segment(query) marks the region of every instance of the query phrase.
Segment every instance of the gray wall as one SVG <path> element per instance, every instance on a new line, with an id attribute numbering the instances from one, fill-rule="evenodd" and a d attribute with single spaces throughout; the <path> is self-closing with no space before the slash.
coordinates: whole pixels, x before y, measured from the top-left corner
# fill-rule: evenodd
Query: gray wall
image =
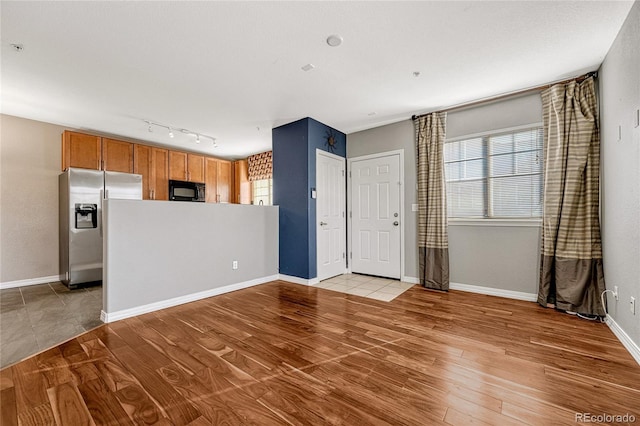
<path id="1" fill-rule="evenodd" d="M 0 200 L 0 283 L 9 283 L 15 281 L 45 279 L 58 276 L 58 177 L 61 163 L 61 135 L 64 128 L 56 125 L 5 115 L 0 115 Z"/>
<path id="2" fill-rule="evenodd" d="M 126 200 L 108 200 L 105 204 L 105 243 L 103 280 L 105 284 L 104 311 L 109 314 L 225 286 L 278 275 L 278 207 L 266 206 Z M 232 260 L 238 260 L 238 270 L 232 270 Z"/>
<path id="3" fill-rule="evenodd" d="M 599 74 L 602 164 L 601 199 L 604 273 L 608 290 L 618 286 L 619 301 L 608 295 L 609 313 L 620 327 L 640 346 L 640 126 L 635 127 L 634 119 L 640 106 L 640 2 L 635 2 L 620 32 L 606 57 Z M 628 307 L 631 295 L 636 298 L 636 316 L 631 315 Z M 618 141 L 618 126 L 621 126 L 622 138 Z"/>
<path id="4" fill-rule="evenodd" d="M 463 225 L 450 223 L 449 230 L 451 282 L 534 294 L 537 293 L 539 229 L 537 225 L 520 227 L 506 226 Z M 400 122 L 347 135 L 347 158 L 400 149 L 404 149 L 405 167 L 405 276 L 418 278 L 417 239 L 417 214 L 411 211 L 411 204 L 417 203 L 415 140 L 413 122 L 409 119 Z M 449 113 L 447 119 L 447 137 L 451 138 L 493 130 L 542 122 L 542 108 L 539 93 L 525 95 Z"/>

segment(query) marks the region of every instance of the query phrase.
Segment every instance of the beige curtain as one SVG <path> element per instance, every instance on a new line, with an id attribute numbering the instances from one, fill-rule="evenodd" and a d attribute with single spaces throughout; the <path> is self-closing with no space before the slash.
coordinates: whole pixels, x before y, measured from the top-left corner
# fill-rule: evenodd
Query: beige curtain
<path id="1" fill-rule="evenodd" d="M 420 284 L 427 288 L 445 291 L 449 289 L 449 265 L 447 223 L 446 198 L 443 151 L 445 137 L 446 113 L 431 113 L 414 120 L 416 134 L 418 181 L 418 239 L 420 274 Z"/>
<path id="2" fill-rule="evenodd" d="M 599 181 L 600 141 L 598 123 L 598 113 L 594 78 L 590 77 L 581 83 L 575 81 L 555 85 L 542 92 L 544 128 L 544 204 L 541 250 L 541 269 L 538 302 L 542 305 L 583 314 L 604 316 L 605 312 L 600 301 L 600 294 L 605 289 L 599 219 Z"/>
<path id="3" fill-rule="evenodd" d="M 269 151 L 247 157 L 248 165 L 248 175 L 250 181 L 268 179 L 272 179 L 272 151 Z"/>

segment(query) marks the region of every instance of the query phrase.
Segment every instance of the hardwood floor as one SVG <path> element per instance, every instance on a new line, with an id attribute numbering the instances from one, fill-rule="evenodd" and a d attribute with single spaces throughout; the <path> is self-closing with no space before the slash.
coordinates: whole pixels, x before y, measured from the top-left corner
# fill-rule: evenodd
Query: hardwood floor
<path id="1" fill-rule="evenodd" d="M 597 415 L 633 415 L 640 423 L 640 368 L 604 323 L 591 322 L 543 308 L 537 304 L 455 291 L 447 293 L 429 292 L 416 285 L 390 303 L 278 281 L 105 325 L 0 371 L 1 425 L 158 424 L 162 425 L 255 424 L 330 424 L 455 425 L 576 424 L 576 412 Z"/>

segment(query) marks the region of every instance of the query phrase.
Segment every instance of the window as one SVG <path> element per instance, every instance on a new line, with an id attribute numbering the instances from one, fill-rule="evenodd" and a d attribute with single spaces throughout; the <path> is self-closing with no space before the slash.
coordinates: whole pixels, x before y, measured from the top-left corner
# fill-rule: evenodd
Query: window
<path id="1" fill-rule="evenodd" d="M 258 205 L 272 205 L 273 183 L 273 179 L 263 179 L 261 180 L 255 180 L 252 182 L 253 188 L 253 204 Z"/>
<path id="2" fill-rule="evenodd" d="M 543 132 L 541 126 L 512 132 L 493 133 L 475 137 L 445 142 L 444 153 L 448 216 L 454 218 L 536 218 L 542 216 L 542 182 Z"/>

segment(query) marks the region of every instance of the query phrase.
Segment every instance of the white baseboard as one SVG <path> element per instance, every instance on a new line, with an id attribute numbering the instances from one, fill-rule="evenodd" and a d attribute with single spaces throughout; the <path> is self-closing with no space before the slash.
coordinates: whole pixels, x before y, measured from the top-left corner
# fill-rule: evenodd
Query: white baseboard
<path id="1" fill-rule="evenodd" d="M 537 294 L 533 293 L 528 293 L 516 291 L 481 286 L 450 282 L 450 289 L 488 295 L 533 302 L 537 301 Z"/>
<path id="2" fill-rule="evenodd" d="M 419 278 L 415 277 L 406 276 L 402 276 L 401 279 L 402 282 L 414 284 L 420 284 L 420 282 Z"/>
<path id="3" fill-rule="evenodd" d="M 107 323 L 151 312 L 179 305 L 222 294 L 254 286 L 276 280 L 280 277 L 277 275 L 273 275 L 252 280 L 216 288 L 196 293 L 186 295 L 145 305 L 113 312 L 109 312 L 102 311 L 100 317 L 103 322 Z"/>
<path id="4" fill-rule="evenodd" d="M 317 277 L 309 279 L 299 278 L 301 277 L 290 276 L 282 274 L 279 274 L 278 279 L 281 280 L 293 283 L 310 286 L 318 284 L 320 282 L 318 278 Z"/>
<path id="5" fill-rule="evenodd" d="M 0 289 L 7 289 L 26 286 L 36 285 L 43 284 L 60 281 L 60 275 L 55 275 L 53 276 L 41 277 L 21 280 L 11 281 L 0 283 Z"/>
<path id="6" fill-rule="evenodd" d="M 614 334 L 628 351 L 638 364 L 640 364 L 640 346 L 635 342 L 631 338 L 615 321 L 608 313 L 605 320 L 607 324 Z"/>

